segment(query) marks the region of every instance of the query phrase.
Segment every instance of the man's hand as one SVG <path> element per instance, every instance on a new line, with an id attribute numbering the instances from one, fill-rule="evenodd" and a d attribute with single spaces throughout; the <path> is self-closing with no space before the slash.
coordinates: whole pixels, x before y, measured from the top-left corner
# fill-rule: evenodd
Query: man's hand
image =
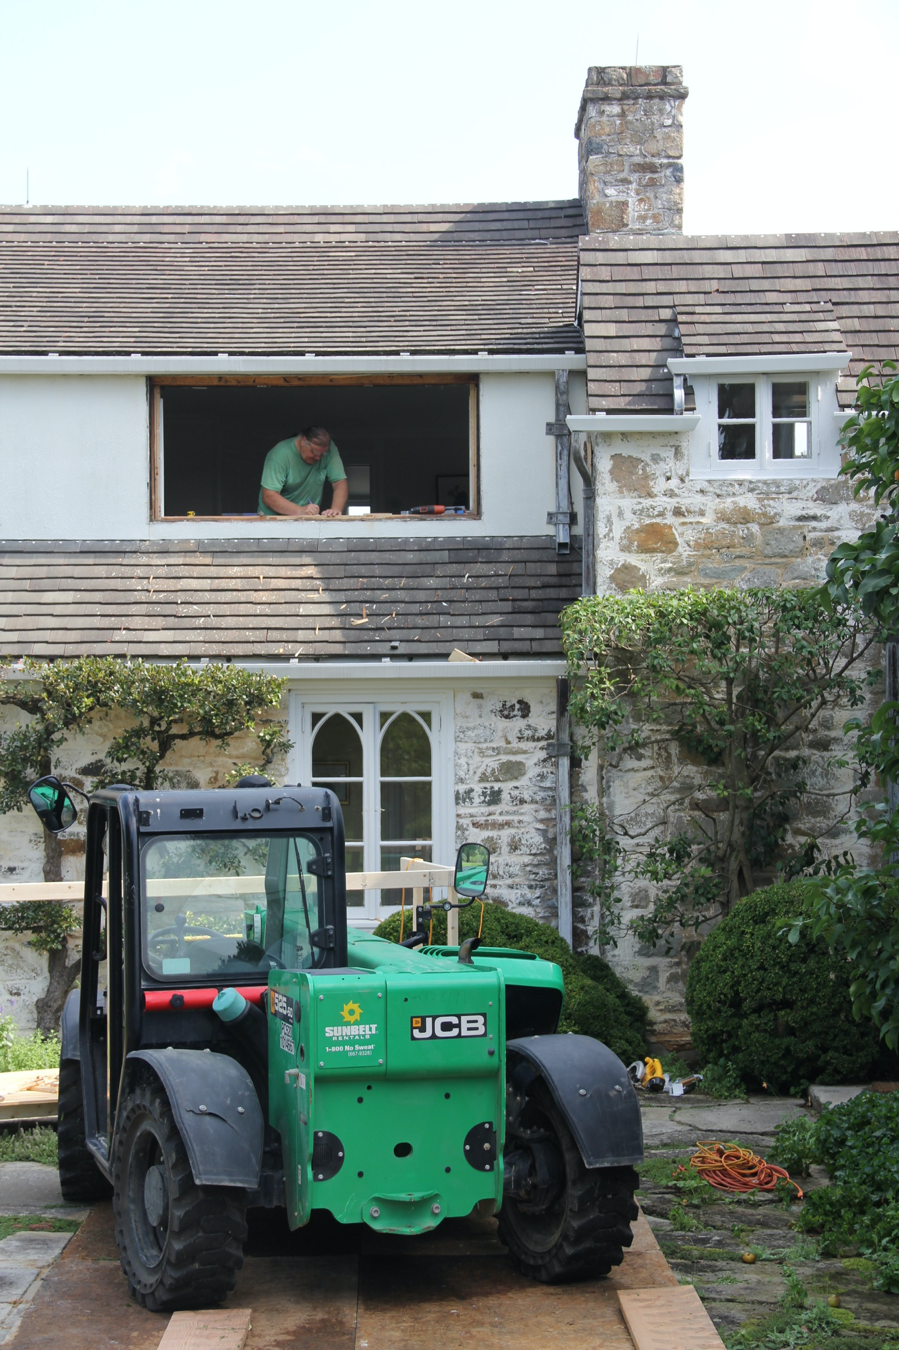
<path id="1" fill-rule="evenodd" d="M 298 510 L 297 514 L 301 516 L 315 516 L 320 514 L 320 509 L 318 505 L 310 502 Z M 329 514 L 326 511 L 324 514 Z"/>
<path id="2" fill-rule="evenodd" d="M 341 516 L 344 512 L 348 498 L 348 480 L 344 478 L 335 482 L 332 488 L 332 506 L 321 513 L 322 516 L 332 518 Z"/>

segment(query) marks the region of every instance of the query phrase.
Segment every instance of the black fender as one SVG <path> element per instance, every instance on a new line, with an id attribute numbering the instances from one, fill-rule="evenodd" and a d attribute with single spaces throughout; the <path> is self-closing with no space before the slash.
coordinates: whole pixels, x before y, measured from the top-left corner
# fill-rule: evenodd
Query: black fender
<path id="1" fill-rule="evenodd" d="M 559 1110 L 569 1127 L 587 1168 L 601 1168 L 638 1164 L 644 1156 L 640 1105 L 624 1065 L 608 1047 L 591 1037 L 571 1034 L 560 1034 L 515 1039 L 507 1042 L 507 1079 L 511 1095 L 515 1092 L 514 1072 L 523 1059 L 545 1081 Z"/>
<path id="2" fill-rule="evenodd" d="M 80 993 L 79 989 L 73 989 L 66 998 L 61 1019 L 61 1059 L 80 1061 L 79 1011 L 80 1003 Z"/>
<path id="3" fill-rule="evenodd" d="M 134 1051 L 128 1055 L 129 1062 L 140 1061 L 148 1065 L 160 1080 L 170 1102 L 178 1129 L 184 1142 L 194 1179 L 197 1184 L 231 1186 L 255 1190 L 260 1184 L 263 1151 L 264 1125 L 261 1107 L 250 1076 L 236 1060 L 214 1052 L 180 1049 Z"/>

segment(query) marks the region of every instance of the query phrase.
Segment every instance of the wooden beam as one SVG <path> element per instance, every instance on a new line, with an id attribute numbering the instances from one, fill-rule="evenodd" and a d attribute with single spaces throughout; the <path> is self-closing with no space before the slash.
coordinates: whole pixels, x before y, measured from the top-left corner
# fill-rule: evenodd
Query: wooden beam
<path id="1" fill-rule="evenodd" d="M 174 386 L 204 388 L 232 386 L 279 387 L 316 386 L 347 386 L 354 387 L 394 385 L 420 386 L 427 385 L 453 385 L 477 384 L 478 376 L 464 373 L 424 374 L 407 373 L 403 374 L 330 374 L 308 375 L 223 375 L 219 376 L 187 375 L 157 376 L 151 378 L 151 384 L 156 387 L 170 387 Z"/>

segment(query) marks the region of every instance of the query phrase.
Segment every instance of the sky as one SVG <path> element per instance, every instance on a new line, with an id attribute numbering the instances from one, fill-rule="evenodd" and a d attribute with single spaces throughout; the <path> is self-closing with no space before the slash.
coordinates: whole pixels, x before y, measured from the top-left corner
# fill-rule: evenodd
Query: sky
<path id="1" fill-rule="evenodd" d="M 414 0 L 253 0 L 0 0 L 0 203 L 25 203 L 44 205 L 281 205 L 550 200 L 577 195 L 575 119 L 588 65 L 681 64 L 690 94 L 685 107 L 685 229 L 689 233 L 899 230 L 899 177 L 890 161 L 895 143 L 899 0 L 868 0 L 860 7 L 823 0 L 756 0 L 750 7 L 719 0 L 542 0 Z"/>

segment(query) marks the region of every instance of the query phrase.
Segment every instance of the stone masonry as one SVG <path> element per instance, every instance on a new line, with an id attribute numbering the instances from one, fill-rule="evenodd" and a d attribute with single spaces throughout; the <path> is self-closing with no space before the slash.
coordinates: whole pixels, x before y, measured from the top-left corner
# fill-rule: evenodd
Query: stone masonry
<path id="1" fill-rule="evenodd" d="M 680 233 L 683 227 L 683 104 L 688 94 L 680 66 L 589 67 L 574 134 L 579 143 L 579 189 L 589 233 Z"/>
<path id="2" fill-rule="evenodd" d="M 804 586 L 821 581 L 828 556 L 839 543 L 856 538 L 873 521 L 871 505 L 854 500 L 849 482 L 835 479 L 746 480 L 690 479 L 688 434 L 617 434 L 594 436 L 593 459 L 596 484 L 596 573 L 598 594 L 683 588 Z M 677 771 L 680 789 L 699 772 L 686 764 L 671 765 L 662 753 L 631 757 L 599 774 L 589 761 L 582 776 L 585 793 L 600 797 L 615 820 L 633 812 L 630 827 L 665 832 L 674 805 L 664 797 L 664 785 Z M 652 1010 L 655 1036 L 674 1050 L 689 1045 L 689 1023 L 682 1003 L 689 952 L 650 951 L 626 936 L 608 958 Z M 822 792 L 840 792 L 849 786 L 849 771 L 834 769 L 832 761 L 846 749 L 840 714 L 829 714 L 805 749 L 808 783 Z M 809 796 L 790 826 L 795 844 L 817 835 L 836 817 L 831 798 Z M 622 917 L 625 922 L 649 906 L 651 896 L 646 883 L 622 887 Z M 828 851 L 859 850 L 848 821 L 827 834 Z M 579 927 L 587 933 L 596 921 L 585 908 L 578 913 Z"/>

